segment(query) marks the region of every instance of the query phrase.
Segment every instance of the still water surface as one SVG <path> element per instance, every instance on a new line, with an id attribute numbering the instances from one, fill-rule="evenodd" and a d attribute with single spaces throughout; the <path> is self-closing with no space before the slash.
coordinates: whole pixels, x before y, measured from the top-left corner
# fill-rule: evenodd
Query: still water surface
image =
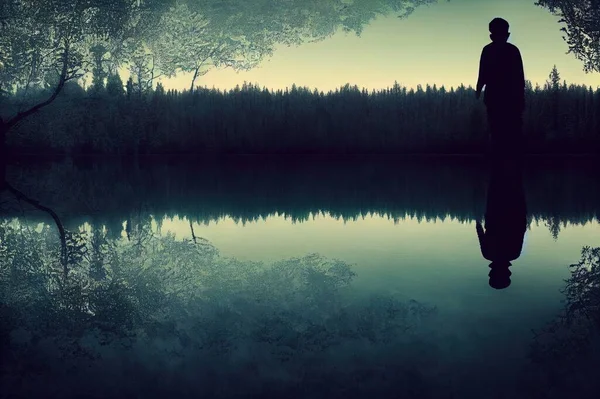
<path id="1" fill-rule="evenodd" d="M 103 163 L 10 166 L 8 183 L 55 211 L 68 230 L 82 233 L 69 241 L 68 277 L 64 277 L 56 224 L 44 213 L 3 193 L 4 221 L 0 237 L 2 276 L 3 355 L 2 394 L 55 397 L 157 396 L 198 397 L 346 397 L 487 398 L 596 396 L 598 386 L 593 377 L 597 352 L 597 330 L 558 321 L 566 306 L 564 290 L 584 247 L 599 247 L 600 182 L 588 161 L 529 161 L 518 173 L 502 174 L 477 160 L 321 161 L 286 163 L 243 159 L 198 165 L 153 163 L 135 167 Z M 521 209 L 516 205 L 520 189 L 526 206 L 521 254 L 511 261 L 510 286 L 500 290 L 489 286 L 490 260 L 483 258 L 475 222 L 487 229 L 492 217 L 510 222 Z M 597 256 L 584 266 L 597 269 Z M 588 279 L 588 287 L 597 287 L 599 280 Z"/>

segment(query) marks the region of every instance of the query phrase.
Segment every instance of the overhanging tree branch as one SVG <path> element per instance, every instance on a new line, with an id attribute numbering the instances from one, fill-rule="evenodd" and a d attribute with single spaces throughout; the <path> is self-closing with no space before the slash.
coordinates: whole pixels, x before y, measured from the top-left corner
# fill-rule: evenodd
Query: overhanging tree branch
<path id="1" fill-rule="evenodd" d="M 61 250 L 60 261 L 63 268 L 64 279 L 66 280 L 68 273 L 67 245 L 66 238 L 66 233 L 64 227 L 57 214 L 51 209 L 42 205 L 37 201 L 30 198 L 26 195 L 9 184 L 8 182 L 4 181 L 4 188 L 10 192 L 19 200 L 21 200 L 31 205 L 37 209 L 47 213 L 52 217 L 58 229 L 61 245 Z"/>
<path id="2" fill-rule="evenodd" d="M 5 124 L 5 128 L 7 131 L 21 121 L 31 115 L 50 104 L 54 101 L 59 94 L 63 88 L 66 81 L 69 70 L 69 47 L 66 43 L 62 59 L 62 69 L 58 83 L 52 94 L 49 98 L 44 101 L 33 106 L 27 110 L 22 112 L 18 112 L 15 116 L 9 119 Z"/>
<path id="3" fill-rule="evenodd" d="M 568 53 L 572 53 L 578 59 L 584 63 L 584 72 L 600 72 L 600 2 L 597 0 L 537 0 L 535 4 L 547 9 L 553 14 L 560 17 L 559 23 L 566 25 L 560 29 L 567 35 L 563 37 L 569 47 Z"/>

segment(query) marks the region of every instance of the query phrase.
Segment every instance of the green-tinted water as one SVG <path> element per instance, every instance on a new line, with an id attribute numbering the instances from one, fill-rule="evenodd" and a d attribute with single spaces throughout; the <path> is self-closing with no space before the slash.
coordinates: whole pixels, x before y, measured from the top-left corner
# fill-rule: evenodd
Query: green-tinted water
<path id="1" fill-rule="evenodd" d="M 0 283 L 2 306 L 2 388 L 7 395 L 63 397 L 147 396 L 208 397 L 356 397 L 487 398 L 597 396 L 592 367 L 597 356 L 598 253 L 583 247 L 598 247 L 600 188 L 593 164 L 579 160 L 531 160 L 520 171 L 509 166 L 491 170 L 477 159 L 347 160 L 259 160 L 249 157 L 195 164 L 155 162 L 132 166 L 105 162 L 89 164 L 18 164 L 9 166 L 8 179 L 11 186 L 54 211 L 66 230 L 63 259 L 56 221 L 26 200 L 6 191 L 2 196 L 4 219 L 0 232 Z M 510 261 L 510 285 L 502 290 L 490 287 L 490 263 Z M 494 248 L 483 255 L 476 221 L 492 239 Z M 581 268 L 568 268 L 581 261 Z"/>

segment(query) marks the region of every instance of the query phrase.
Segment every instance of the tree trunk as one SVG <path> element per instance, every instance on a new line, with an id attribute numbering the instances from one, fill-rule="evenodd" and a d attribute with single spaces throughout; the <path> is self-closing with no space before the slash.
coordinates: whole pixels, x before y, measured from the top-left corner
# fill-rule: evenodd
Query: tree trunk
<path id="1" fill-rule="evenodd" d="M 193 230 L 193 225 L 191 220 L 189 220 L 190 230 L 191 228 L 191 233 L 193 240 L 193 241 L 196 245 L 197 242 L 197 239 L 195 235 L 194 228 Z"/>
<path id="2" fill-rule="evenodd" d="M 30 198 L 20 191 L 10 185 L 5 180 L 4 188 L 10 192 L 20 201 L 26 202 L 37 209 L 47 213 L 52 217 L 58 229 L 61 246 L 61 252 L 60 261 L 63 267 L 63 273 L 64 281 L 66 281 L 68 274 L 68 252 L 66 234 L 65 228 L 57 214 L 51 209 L 42 205 L 36 200 Z"/>
<path id="3" fill-rule="evenodd" d="M 53 91 L 53 92 L 49 98 L 33 106 L 27 110 L 22 112 L 18 112 L 15 116 L 5 121 L 0 118 L 0 137 L 2 144 L 0 144 L 0 151 L 5 151 L 5 141 L 6 133 L 24 119 L 34 114 L 54 101 L 62 90 L 67 79 L 69 63 L 69 48 L 66 47 L 63 54 L 63 62 L 62 69 L 57 87 Z"/>
<path id="4" fill-rule="evenodd" d="M 194 75 L 192 80 L 190 89 L 190 93 L 193 93 L 195 84 L 195 82 L 197 78 L 199 72 L 200 66 L 198 66 L 195 70 Z"/>

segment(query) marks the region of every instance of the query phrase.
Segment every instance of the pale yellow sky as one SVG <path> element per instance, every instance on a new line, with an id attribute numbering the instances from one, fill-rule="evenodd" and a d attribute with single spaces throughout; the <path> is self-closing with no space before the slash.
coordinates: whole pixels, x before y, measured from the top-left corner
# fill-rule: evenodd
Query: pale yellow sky
<path id="1" fill-rule="evenodd" d="M 566 55 L 568 48 L 563 40 L 558 19 L 546 10 L 534 5 L 534 0 L 452 0 L 427 7 L 418 8 L 408 19 L 399 19 L 394 16 L 381 17 L 365 28 L 361 36 L 340 32 L 325 41 L 294 47 L 279 46 L 273 56 L 251 71 L 238 73 L 230 69 L 213 70 L 198 80 L 197 85 L 229 90 L 245 81 L 274 89 L 281 89 L 295 84 L 326 91 L 342 86 L 347 83 L 372 90 L 392 86 L 395 80 L 408 87 L 414 87 L 418 84 L 443 84 L 447 87 L 463 84 L 475 86 L 481 48 L 489 42 L 488 22 L 499 15 L 511 23 L 511 42 L 520 48 L 524 62 L 526 79 L 543 84 L 555 63 L 562 78 L 572 83 L 600 86 L 600 73 L 585 74 L 581 63 L 572 54 Z M 166 88 L 188 89 L 191 82 L 191 74 L 182 74 L 162 82 Z"/>

